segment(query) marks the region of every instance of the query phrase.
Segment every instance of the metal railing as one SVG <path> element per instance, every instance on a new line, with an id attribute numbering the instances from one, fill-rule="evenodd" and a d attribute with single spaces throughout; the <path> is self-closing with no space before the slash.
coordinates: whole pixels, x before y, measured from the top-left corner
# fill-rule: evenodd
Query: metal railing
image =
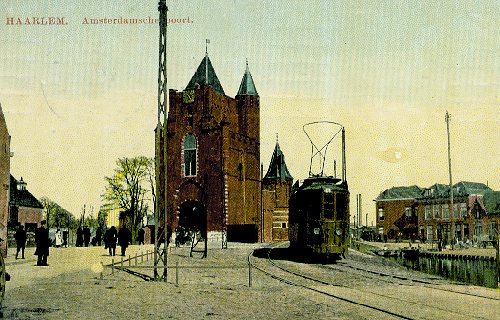
<path id="1" fill-rule="evenodd" d="M 128 257 L 120 256 L 119 260 L 112 259 L 110 264 L 104 264 L 99 277 L 102 281 L 104 277 L 104 272 L 105 268 L 110 269 L 110 275 L 113 275 L 117 271 L 129 271 L 132 269 L 155 269 L 164 268 L 164 266 L 144 265 L 138 265 L 153 259 L 154 259 L 154 251 L 148 251 L 138 254 L 136 252 L 134 256 L 128 255 Z M 246 265 L 235 265 L 229 266 L 213 265 L 209 266 L 191 265 L 180 265 L 178 261 L 176 261 L 175 265 L 167 265 L 166 268 L 175 270 L 175 285 L 179 285 L 179 277 L 181 269 L 248 269 L 248 286 L 252 288 L 252 267 L 250 263 Z M 155 278 L 141 273 L 142 274 L 135 274 L 152 281 Z"/>

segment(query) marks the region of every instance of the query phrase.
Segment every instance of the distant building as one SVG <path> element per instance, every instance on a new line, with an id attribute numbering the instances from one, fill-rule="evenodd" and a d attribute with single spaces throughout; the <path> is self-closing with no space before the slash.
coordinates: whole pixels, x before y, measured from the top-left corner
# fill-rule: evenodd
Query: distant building
<path id="1" fill-rule="evenodd" d="M 482 197 L 479 195 L 471 198 L 472 202 L 470 206 L 470 213 L 469 211 L 467 222 L 470 226 L 469 230 L 474 230 L 474 235 L 469 234 L 469 238 L 476 241 L 487 239 L 492 240 L 498 240 L 500 220 L 500 191 L 485 191 Z"/>
<path id="2" fill-rule="evenodd" d="M 122 209 L 117 205 L 113 203 L 108 203 L 104 205 L 103 204 L 102 208 L 106 213 L 106 218 L 105 225 L 106 223 L 106 228 L 110 228 L 112 226 L 116 226 L 114 227 L 118 228 L 120 224 L 120 212 Z"/>
<path id="3" fill-rule="evenodd" d="M 420 216 L 419 214 L 420 234 L 421 238 L 427 241 L 433 241 L 440 240 L 446 243 L 451 243 L 453 238 L 451 232 L 451 225 L 452 219 L 450 213 L 450 190 L 449 185 L 437 184 L 425 189 L 419 198 Z M 480 222 L 474 222 L 470 215 L 473 208 L 473 204 L 478 198 L 482 198 L 485 192 L 492 191 L 489 187 L 482 183 L 468 182 L 459 182 L 453 186 L 454 203 L 453 206 L 453 221 L 455 233 L 454 238 L 459 241 L 466 240 L 473 240 L 474 235 L 482 233 L 478 230 L 474 230 L 474 225 Z"/>
<path id="4" fill-rule="evenodd" d="M 8 131 L 6 121 L 0 104 L 0 177 L 0 237 L 3 241 L 0 242 L 0 252 L 5 258 L 7 251 L 7 229 L 9 212 L 10 166 L 10 156 L 11 158 L 10 144 L 11 138 Z"/>
<path id="5" fill-rule="evenodd" d="M 494 191 L 483 183 L 461 181 L 453 186 L 453 218 L 450 214 L 450 190 L 449 185 L 441 184 L 435 184 L 427 188 L 420 188 L 416 186 L 406 187 L 395 187 L 384 191 L 375 199 L 377 216 L 376 223 L 380 237 L 385 240 L 407 239 L 418 238 L 427 242 L 440 240 L 445 244 L 450 244 L 453 238 L 457 241 L 477 240 L 483 237 L 490 238 L 498 234 L 498 226 L 500 222 L 500 199 L 499 192 Z M 454 237 L 451 233 L 453 223 L 455 232 Z"/>
<path id="6" fill-rule="evenodd" d="M 44 208 L 41 202 L 32 195 L 27 189 L 27 185 L 22 178 L 18 181 L 11 174 L 10 179 L 10 208 L 9 227 L 14 228 L 20 225 L 24 225 L 27 232 L 34 232 L 41 222 Z"/>
<path id="7" fill-rule="evenodd" d="M 401 186 L 385 190 L 374 200 L 376 204 L 376 225 L 380 240 L 407 239 L 416 238 L 418 230 L 417 199 L 422 194 L 422 189 L 417 186 L 408 186 L 410 187 Z"/>
<path id="8" fill-rule="evenodd" d="M 227 241 L 255 242 L 259 240 L 262 226 L 261 215 L 260 148 L 260 100 L 247 64 L 239 89 L 234 98 L 227 96 L 223 89 L 207 54 L 202 60 L 196 71 L 183 91 L 169 90 L 169 108 L 166 126 L 167 130 L 167 153 L 166 167 L 167 183 L 166 188 L 167 220 L 170 227 L 174 230 L 179 226 L 191 229 L 206 230 L 209 239 L 222 241 L 223 245 Z"/>
<path id="9" fill-rule="evenodd" d="M 277 141 L 267 172 L 262 181 L 263 203 L 264 229 L 263 242 L 288 240 L 289 199 L 293 182 L 293 178 L 287 168 L 284 155 L 280 148 Z"/>

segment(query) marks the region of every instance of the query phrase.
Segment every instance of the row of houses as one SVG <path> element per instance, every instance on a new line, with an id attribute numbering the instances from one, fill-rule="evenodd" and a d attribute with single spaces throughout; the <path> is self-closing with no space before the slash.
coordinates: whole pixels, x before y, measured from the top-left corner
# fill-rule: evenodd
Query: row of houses
<path id="1" fill-rule="evenodd" d="M 12 233 L 15 232 L 15 227 L 21 224 L 25 226 L 28 232 L 33 232 L 40 223 L 42 219 L 43 211 L 43 205 L 27 190 L 26 185 L 22 178 L 19 181 L 12 176 L 10 172 L 10 159 L 13 155 L 10 148 L 11 137 L 8 131 L 3 111 L 0 104 L 0 181 L 1 185 L 0 192 L 0 252 L 5 258 L 7 251 L 7 240 Z"/>
<path id="2" fill-rule="evenodd" d="M 483 183 L 469 182 L 462 181 L 453 185 L 453 210 L 451 206 L 450 186 L 437 183 L 427 188 L 422 188 L 414 185 L 410 186 L 395 187 L 385 190 L 374 200 L 376 204 L 376 225 L 380 240 L 413 240 L 417 239 L 428 242 L 441 241 L 445 243 L 470 241 L 477 242 L 498 239 L 498 227 L 500 223 L 500 191 L 494 191 Z"/>

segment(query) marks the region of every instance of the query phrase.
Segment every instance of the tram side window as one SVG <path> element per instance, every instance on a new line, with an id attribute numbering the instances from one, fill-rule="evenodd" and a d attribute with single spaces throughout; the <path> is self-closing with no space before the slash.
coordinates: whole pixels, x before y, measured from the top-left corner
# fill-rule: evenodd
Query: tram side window
<path id="1" fill-rule="evenodd" d="M 334 208 L 335 210 L 334 203 L 334 194 L 332 193 L 325 193 L 327 192 L 323 193 L 323 218 L 326 219 L 333 219 L 334 217 Z"/>

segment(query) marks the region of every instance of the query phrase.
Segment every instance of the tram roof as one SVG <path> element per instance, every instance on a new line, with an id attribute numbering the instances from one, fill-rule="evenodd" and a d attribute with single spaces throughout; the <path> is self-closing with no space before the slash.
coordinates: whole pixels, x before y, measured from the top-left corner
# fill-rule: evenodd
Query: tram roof
<path id="1" fill-rule="evenodd" d="M 347 190 L 347 188 L 344 184 L 341 179 L 328 176 L 313 176 L 305 179 L 300 187 L 301 190 L 315 190 L 320 189 L 327 190 L 325 189 L 336 190 Z"/>

